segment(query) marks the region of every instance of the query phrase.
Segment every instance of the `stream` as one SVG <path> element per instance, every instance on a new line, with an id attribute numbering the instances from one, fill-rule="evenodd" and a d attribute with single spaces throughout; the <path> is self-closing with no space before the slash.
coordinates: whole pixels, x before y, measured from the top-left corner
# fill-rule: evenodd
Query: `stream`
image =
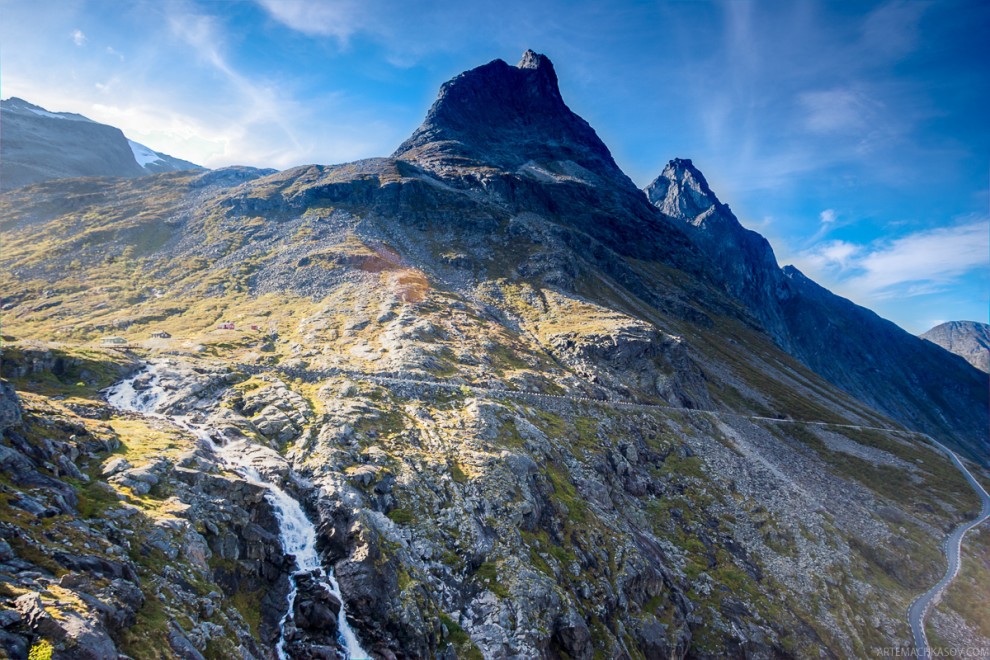
<path id="1" fill-rule="evenodd" d="M 169 392 L 160 385 L 154 364 L 149 364 L 146 370 L 116 384 L 107 391 L 107 401 L 115 408 L 165 420 L 193 434 L 216 453 L 227 467 L 250 483 L 265 489 L 267 499 L 274 509 L 279 525 L 279 534 L 284 553 L 295 557 L 295 570 L 290 577 L 290 590 L 285 613 L 279 622 L 280 634 L 276 649 L 279 660 L 292 660 L 286 649 L 285 628 L 292 618 L 294 601 L 297 594 L 297 576 L 314 572 L 322 586 L 342 603 L 338 618 L 338 645 L 346 651 L 343 660 L 366 660 L 371 657 L 361 646 L 346 618 L 343 598 L 333 573 L 324 571 L 316 547 L 316 528 L 305 514 L 299 502 L 290 494 L 275 484 L 268 481 L 253 467 L 247 464 L 243 451 L 246 447 L 244 442 L 217 444 L 208 428 L 194 422 L 190 416 L 171 416 L 158 412 Z M 147 387 L 135 388 L 135 382 L 146 375 L 150 376 Z"/>

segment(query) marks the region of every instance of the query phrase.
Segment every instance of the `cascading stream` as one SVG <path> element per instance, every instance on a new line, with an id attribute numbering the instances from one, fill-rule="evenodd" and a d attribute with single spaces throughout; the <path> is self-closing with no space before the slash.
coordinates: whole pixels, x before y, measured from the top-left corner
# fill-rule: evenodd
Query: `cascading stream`
<path id="1" fill-rule="evenodd" d="M 290 577 L 291 588 L 287 601 L 287 609 L 279 623 L 280 635 L 276 648 L 279 660 L 292 660 L 286 650 L 285 628 L 292 618 L 294 601 L 298 592 L 297 579 L 299 575 L 311 573 L 316 575 L 321 585 L 341 603 L 338 619 L 338 643 L 346 651 L 345 660 L 366 660 L 371 656 L 362 648 L 346 618 L 342 594 L 332 572 L 324 572 L 316 547 L 316 529 L 304 512 L 299 502 L 283 489 L 267 480 L 254 468 L 245 462 L 241 453 L 234 450 L 243 443 L 220 445 L 215 443 L 209 430 L 186 416 L 168 416 L 157 411 L 168 392 L 161 387 L 153 363 L 144 371 L 111 387 L 107 394 L 107 401 L 116 408 L 166 420 L 192 433 L 214 451 L 226 465 L 250 483 L 265 489 L 269 502 L 274 508 L 279 525 L 280 537 L 284 553 L 295 556 L 296 570 Z M 138 391 L 133 384 L 146 373 L 150 375 L 149 384 Z"/>

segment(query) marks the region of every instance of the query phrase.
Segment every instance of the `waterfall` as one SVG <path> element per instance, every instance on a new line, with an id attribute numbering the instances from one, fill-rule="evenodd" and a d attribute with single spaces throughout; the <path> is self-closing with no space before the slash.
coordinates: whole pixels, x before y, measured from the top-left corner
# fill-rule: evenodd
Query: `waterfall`
<path id="1" fill-rule="evenodd" d="M 222 446 L 215 443 L 209 430 L 186 416 L 170 416 L 157 412 L 168 392 L 161 385 L 153 363 L 145 371 L 116 384 L 107 391 L 107 401 L 116 408 L 166 420 L 190 432 L 215 451 L 226 465 L 250 483 L 265 489 L 267 499 L 274 509 L 279 525 L 280 539 L 284 552 L 295 557 L 296 569 L 290 577 L 291 588 L 287 600 L 287 609 L 279 624 L 280 634 L 276 649 L 279 660 L 292 660 L 286 651 L 285 628 L 292 618 L 294 601 L 298 591 L 297 575 L 315 572 L 321 585 L 342 603 L 338 616 L 338 643 L 346 651 L 345 660 L 366 660 L 371 657 L 361 646 L 346 618 L 343 597 L 332 571 L 324 572 L 316 547 L 316 528 L 308 518 L 297 500 L 277 485 L 268 481 L 254 468 L 246 464 L 242 454 L 233 451 L 234 447 L 229 445 Z M 146 373 L 149 377 L 147 386 L 139 390 L 133 386 Z"/>

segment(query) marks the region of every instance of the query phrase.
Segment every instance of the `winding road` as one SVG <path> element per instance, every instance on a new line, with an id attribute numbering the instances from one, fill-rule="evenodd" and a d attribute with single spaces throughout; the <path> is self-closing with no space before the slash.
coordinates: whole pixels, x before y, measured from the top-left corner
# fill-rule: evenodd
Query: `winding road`
<path id="1" fill-rule="evenodd" d="M 942 547 L 948 561 L 947 569 L 941 580 L 925 593 L 912 602 L 908 612 L 915 647 L 919 658 L 931 658 L 924 622 L 930 606 L 937 603 L 945 589 L 957 575 L 960 567 L 961 542 L 966 533 L 986 520 L 990 517 L 990 494 L 972 475 L 959 459 L 956 454 L 939 442 L 927 435 L 928 440 L 947 454 L 955 465 L 962 473 L 980 497 L 982 504 L 980 512 L 974 520 L 960 524 L 948 535 Z"/>

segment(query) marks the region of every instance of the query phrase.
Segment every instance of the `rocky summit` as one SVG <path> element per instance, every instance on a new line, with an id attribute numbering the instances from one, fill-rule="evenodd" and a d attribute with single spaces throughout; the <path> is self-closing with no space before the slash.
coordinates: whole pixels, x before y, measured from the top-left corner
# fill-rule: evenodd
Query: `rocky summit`
<path id="1" fill-rule="evenodd" d="M 985 372 L 990 372 L 990 324 L 967 321 L 952 321 L 940 324 L 924 333 L 920 337 L 938 345 L 947 350 L 963 358 L 975 367 Z"/>
<path id="2" fill-rule="evenodd" d="M 118 178 L 61 178 L 20 186 L 0 196 L 4 381 L 0 387 L 0 648 L 14 658 L 711 658 L 866 657 L 914 643 L 907 608 L 943 576 L 945 534 L 978 514 L 987 474 L 987 375 L 777 264 L 768 242 L 742 226 L 689 160 L 673 160 L 644 194 L 622 173 L 593 129 L 565 106 L 550 59 L 528 50 L 517 67 L 496 60 L 446 82 L 423 124 L 391 157 L 282 171 L 233 168 Z M 954 646 L 990 647 L 989 534 L 978 528 L 965 537 L 960 574 L 927 616 L 929 637 Z M 956 450 L 973 483 L 947 454 Z"/>

